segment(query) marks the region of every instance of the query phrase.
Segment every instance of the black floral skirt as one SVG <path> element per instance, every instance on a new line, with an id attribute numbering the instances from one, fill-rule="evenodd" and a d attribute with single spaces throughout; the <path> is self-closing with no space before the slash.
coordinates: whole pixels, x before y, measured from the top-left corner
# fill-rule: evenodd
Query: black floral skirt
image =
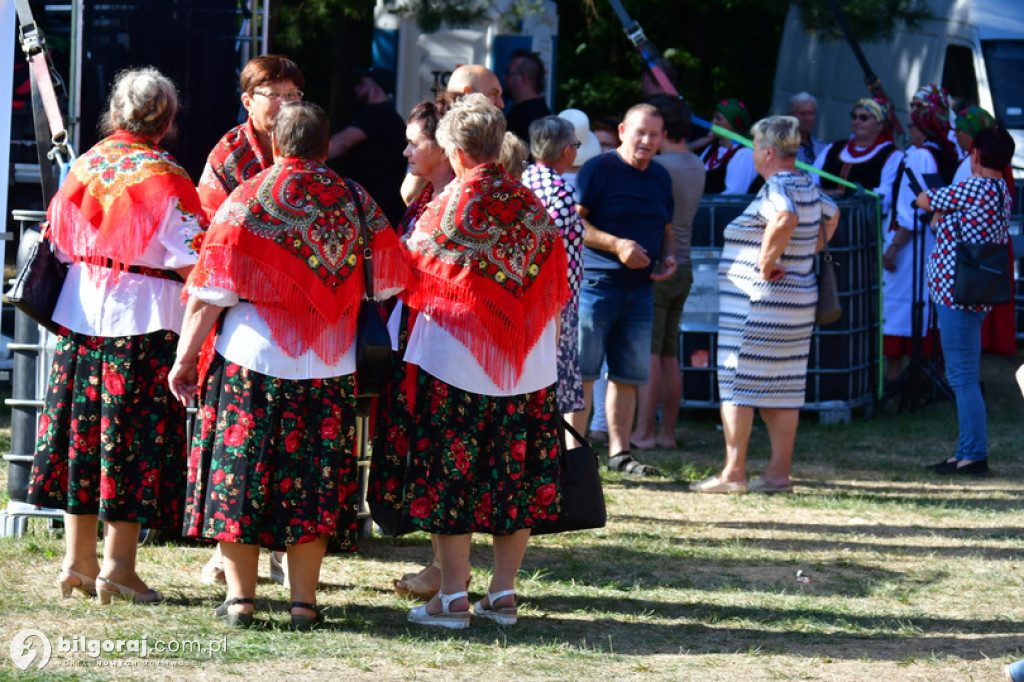
<path id="1" fill-rule="evenodd" d="M 477 532 L 504 536 L 532 526 L 536 520 L 557 517 L 560 506 L 557 396 L 555 385 L 532 393 L 505 397 L 486 396 L 461 390 L 421 371 L 407 375 L 415 387 L 412 411 L 409 407 L 410 392 L 401 380 L 406 374 L 406 365 L 396 368 L 395 383 L 379 405 L 373 445 L 369 495 L 379 504 L 401 509 L 405 526 L 444 536 Z"/>
<path id="2" fill-rule="evenodd" d="M 149 528 L 180 529 L 185 492 L 186 412 L 169 392 L 167 376 L 175 355 L 179 335 L 168 330 L 142 335 L 123 337 L 96 337 L 72 332 L 58 338 L 43 412 L 40 417 L 36 451 L 28 489 L 28 502 L 77 514 L 98 514 L 102 521 L 138 522 Z"/>
<path id="3" fill-rule="evenodd" d="M 322 379 L 293 380 L 270 377 L 229 362 L 218 354 L 212 363 L 205 381 L 196 430 L 189 457 L 184 533 L 188 537 L 260 545 L 276 550 L 315 540 L 321 535 L 332 535 L 332 548 L 351 552 L 357 538 L 357 515 L 360 496 L 355 445 L 355 415 L 354 374 Z"/>

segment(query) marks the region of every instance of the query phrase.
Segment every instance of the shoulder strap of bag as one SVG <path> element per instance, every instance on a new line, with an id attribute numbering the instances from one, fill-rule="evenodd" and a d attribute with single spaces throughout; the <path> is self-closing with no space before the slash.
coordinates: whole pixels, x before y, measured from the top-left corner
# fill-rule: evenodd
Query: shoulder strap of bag
<path id="1" fill-rule="evenodd" d="M 366 226 L 364 209 L 353 183 L 350 179 L 346 178 L 344 179 L 357 209 L 360 225 L 360 243 L 363 249 L 364 267 L 363 267 L 366 295 L 367 300 L 374 301 L 372 253 L 366 230 Z"/>

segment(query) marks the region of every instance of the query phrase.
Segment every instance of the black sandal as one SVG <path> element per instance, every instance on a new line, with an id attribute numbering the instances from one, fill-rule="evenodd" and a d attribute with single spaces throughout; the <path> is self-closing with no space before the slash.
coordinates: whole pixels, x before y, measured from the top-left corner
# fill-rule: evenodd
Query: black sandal
<path id="1" fill-rule="evenodd" d="M 216 618 L 225 622 L 230 626 L 237 628 L 248 628 L 252 626 L 254 621 L 254 613 L 234 612 L 229 611 L 229 607 L 238 604 L 250 604 L 255 605 L 254 599 L 248 598 L 233 598 L 225 601 L 219 606 L 215 610 L 214 614 Z"/>
<path id="2" fill-rule="evenodd" d="M 324 618 L 320 610 L 317 608 L 316 604 L 295 601 L 290 603 L 290 608 L 302 608 L 312 610 L 316 615 L 312 617 L 308 616 L 291 614 L 291 630 L 296 631 L 308 631 L 313 629 L 323 623 Z"/>
<path id="3" fill-rule="evenodd" d="M 633 457 L 629 451 L 623 451 L 609 458 L 608 467 L 610 471 L 616 471 L 627 475 L 636 477 L 655 476 L 661 476 L 662 472 L 654 466 L 643 463 Z"/>

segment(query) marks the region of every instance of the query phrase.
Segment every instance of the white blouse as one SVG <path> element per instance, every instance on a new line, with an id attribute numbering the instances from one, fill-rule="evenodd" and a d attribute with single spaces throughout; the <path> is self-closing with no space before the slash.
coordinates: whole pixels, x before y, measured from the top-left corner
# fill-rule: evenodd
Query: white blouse
<path id="1" fill-rule="evenodd" d="M 219 287 L 190 288 L 188 293 L 205 302 L 227 308 L 221 329 L 215 344 L 216 349 L 226 360 L 267 376 L 290 380 L 299 380 L 336 377 L 352 373 L 356 370 L 355 351 L 355 341 L 349 348 L 334 364 L 323 360 L 310 349 L 297 357 L 290 356 L 274 342 L 269 327 L 259 314 L 255 305 L 248 302 L 240 302 L 237 294 Z M 340 334 L 340 327 L 326 327 L 322 334 Z"/>
<path id="2" fill-rule="evenodd" d="M 406 362 L 418 366 L 430 375 L 462 390 L 488 396 L 511 396 L 529 393 L 551 386 L 557 382 L 556 331 L 555 317 L 548 322 L 537 343 L 527 356 L 519 380 L 507 389 L 500 388 L 487 373 L 469 350 L 428 315 L 421 313 L 417 318 L 410 337 L 404 358 Z M 402 307 L 400 301 L 391 315 L 388 326 L 396 350 Z"/>

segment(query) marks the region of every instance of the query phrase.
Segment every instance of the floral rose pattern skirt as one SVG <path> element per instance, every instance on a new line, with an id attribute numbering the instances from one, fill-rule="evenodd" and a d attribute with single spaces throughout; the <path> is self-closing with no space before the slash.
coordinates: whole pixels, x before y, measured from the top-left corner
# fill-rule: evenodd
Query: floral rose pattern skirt
<path id="1" fill-rule="evenodd" d="M 28 503 L 65 510 L 72 514 L 98 514 L 101 520 L 136 522 L 150 528 L 180 529 L 185 491 L 185 409 L 171 396 L 166 379 L 176 351 L 178 335 L 168 330 L 127 337 L 96 337 L 72 332 L 58 338 L 43 411 L 40 417 L 36 451 L 28 489 Z"/>
<path id="2" fill-rule="evenodd" d="M 184 535 L 214 540 L 261 545 L 276 550 L 317 539 L 320 534 L 332 535 L 332 548 L 352 551 L 356 539 L 359 492 L 355 442 L 354 374 L 322 379 L 290 380 L 270 377 L 229 362 L 217 354 L 208 372 L 189 459 Z"/>
<path id="3" fill-rule="evenodd" d="M 508 535 L 533 525 L 535 519 L 556 518 L 560 508 L 557 393 L 554 386 L 524 395 L 500 397 L 485 396 L 460 390 L 420 370 L 416 376 L 416 403 L 410 416 L 405 392 L 398 390 L 383 398 L 376 428 L 369 494 L 379 501 L 401 507 L 412 529 L 445 535 L 479 532 L 495 535 Z"/>

